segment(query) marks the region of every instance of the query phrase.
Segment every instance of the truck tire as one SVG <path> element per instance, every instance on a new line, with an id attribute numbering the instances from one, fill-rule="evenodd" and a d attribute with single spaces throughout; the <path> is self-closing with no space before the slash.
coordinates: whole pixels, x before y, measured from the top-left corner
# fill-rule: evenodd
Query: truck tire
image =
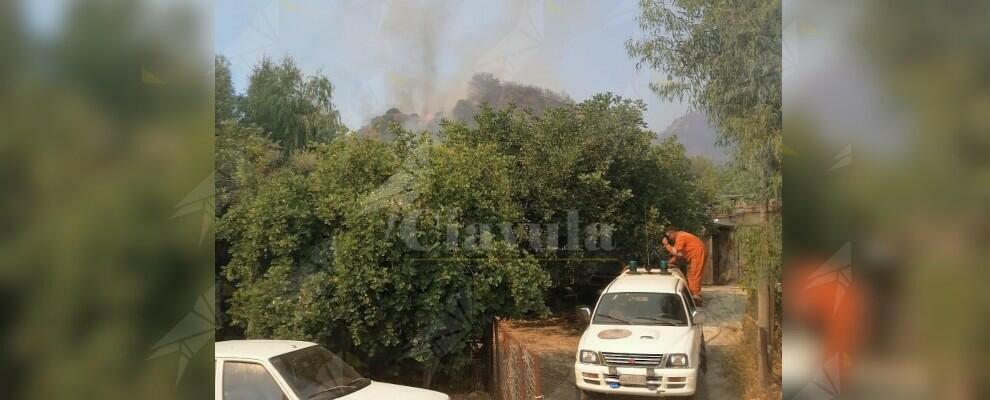
<path id="1" fill-rule="evenodd" d="M 702 341 L 701 349 L 700 362 L 700 371 L 703 372 L 707 372 L 707 351 L 706 346 L 704 341 Z"/>

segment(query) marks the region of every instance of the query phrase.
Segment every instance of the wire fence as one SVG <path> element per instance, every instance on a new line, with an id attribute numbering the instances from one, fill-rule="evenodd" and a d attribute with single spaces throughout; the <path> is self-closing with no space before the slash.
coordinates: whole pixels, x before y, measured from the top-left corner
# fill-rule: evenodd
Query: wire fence
<path id="1" fill-rule="evenodd" d="M 543 400 L 540 367 L 540 359 L 538 355 L 528 349 L 522 341 L 512 335 L 511 330 L 506 328 L 501 320 L 496 320 L 493 325 L 493 383 L 495 400 Z"/>

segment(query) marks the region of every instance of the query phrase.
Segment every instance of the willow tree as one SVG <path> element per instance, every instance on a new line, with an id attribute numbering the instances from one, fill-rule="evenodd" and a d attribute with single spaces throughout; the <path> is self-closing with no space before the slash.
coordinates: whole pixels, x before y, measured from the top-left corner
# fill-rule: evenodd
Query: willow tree
<path id="1" fill-rule="evenodd" d="M 249 79 L 249 85 L 245 94 L 239 104 L 239 110 L 243 115 L 243 122 L 254 124 L 262 128 L 270 138 L 287 153 L 303 148 L 310 143 L 324 143 L 347 131 L 333 102 L 333 85 L 327 77 L 319 73 L 306 75 L 298 68 L 292 58 L 288 57 L 277 63 L 268 58 L 264 58 L 255 66 Z"/>
<path id="2" fill-rule="evenodd" d="M 661 98 L 687 101 L 695 108 L 705 112 L 718 131 L 720 144 L 731 144 L 736 150 L 736 163 L 757 178 L 750 191 L 763 207 L 764 225 L 756 230 L 757 238 L 746 241 L 756 249 L 748 262 L 758 297 L 758 309 L 761 377 L 765 383 L 769 376 L 767 348 L 775 285 L 779 280 L 779 218 L 770 218 L 770 204 L 779 204 L 781 179 L 782 118 L 781 103 L 781 6 L 780 0 L 641 0 L 641 15 L 637 18 L 644 36 L 627 41 L 629 55 L 638 60 L 637 67 L 647 66 L 667 74 L 665 82 L 651 82 L 651 89 Z"/>

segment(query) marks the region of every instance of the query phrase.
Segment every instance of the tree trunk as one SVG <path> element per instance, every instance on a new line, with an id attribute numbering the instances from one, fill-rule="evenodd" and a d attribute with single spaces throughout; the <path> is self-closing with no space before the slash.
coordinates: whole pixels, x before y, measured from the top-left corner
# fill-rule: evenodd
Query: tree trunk
<path id="1" fill-rule="evenodd" d="M 768 354 L 769 344 L 770 311 L 771 305 L 770 285 L 765 275 L 760 277 L 757 289 L 757 308 L 758 312 L 757 325 L 757 349 L 758 373 L 760 381 L 762 387 L 767 387 L 770 382 L 770 367 Z"/>
<path id="2" fill-rule="evenodd" d="M 429 363 L 426 367 L 423 372 L 423 384 L 422 382 L 423 387 L 427 389 L 431 388 L 432 382 L 434 375 L 436 368 L 437 370 L 438 363 L 434 361 Z"/>
<path id="3" fill-rule="evenodd" d="M 762 387 L 767 387 L 770 382 L 770 373 L 769 350 L 770 340 L 771 312 L 773 305 L 771 291 L 771 283 L 769 279 L 769 271 L 758 271 L 759 277 L 757 285 L 757 349 L 758 373 L 760 382 Z M 769 235 L 770 230 L 769 201 L 762 203 L 761 212 L 762 221 L 765 229 L 765 234 Z M 764 242 L 768 239 L 764 237 Z"/>

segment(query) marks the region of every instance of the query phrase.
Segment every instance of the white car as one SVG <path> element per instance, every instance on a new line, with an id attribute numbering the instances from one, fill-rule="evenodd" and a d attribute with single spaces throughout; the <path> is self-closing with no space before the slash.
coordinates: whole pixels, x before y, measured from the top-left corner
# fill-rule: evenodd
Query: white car
<path id="1" fill-rule="evenodd" d="M 589 323 L 580 340 L 575 365 L 575 381 L 583 398 L 593 398 L 600 394 L 616 394 L 649 397 L 693 396 L 699 388 L 705 366 L 705 349 L 702 327 L 704 312 L 696 307 L 688 291 L 686 281 L 678 270 L 669 272 L 625 272 L 608 285 L 601 295 L 593 312 L 587 308 L 582 308 L 580 313 Z"/>
<path id="2" fill-rule="evenodd" d="M 361 400 L 401 399 L 416 400 L 450 400 L 447 395 L 434 391 L 373 381 L 363 377 L 334 354 L 315 343 L 280 340 L 236 340 L 215 343 L 215 400 L 326 400 L 330 399 Z"/>

